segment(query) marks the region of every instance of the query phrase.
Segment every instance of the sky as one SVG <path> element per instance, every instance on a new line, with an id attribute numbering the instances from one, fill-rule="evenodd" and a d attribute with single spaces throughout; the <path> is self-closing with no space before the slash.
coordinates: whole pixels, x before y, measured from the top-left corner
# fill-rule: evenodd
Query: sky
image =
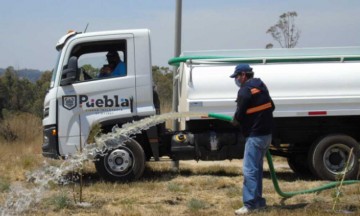
<path id="1" fill-rule="evenodd" d="M 87 24 L 89 24 L 87 32 L 122 29 L 131 29 L 146 28 L 151 30 L 152 64 L 160 66 L 168 66 L 167 61 L 174 56 L 175 33 L 175 14 L 176 0 L 15 0 L 0 0 L 0 68 L 6 68 L 11 65 L 16 69 L 25 69 L 52 70 L 57 56 L 55 45 L 60 38 L 69 30 L 84 31 Z M 275 49 L 280 47 L 266 31 L 271 26 L 277 23 L 281 14 L 290 11 L 297 11 L 296 26 L 302 31 L 297 47 L 301 48 L 316 47 L 333 47 L 360 46 L 360 20 L 359 16 L 360 6 L 360 0 L 305 0 L 299 1 L 289 0 L 182 0 L 182 32 L 181 51 L 189 51 L 227 49 L 263 49 L 269 43 L 273 43 Z"/>

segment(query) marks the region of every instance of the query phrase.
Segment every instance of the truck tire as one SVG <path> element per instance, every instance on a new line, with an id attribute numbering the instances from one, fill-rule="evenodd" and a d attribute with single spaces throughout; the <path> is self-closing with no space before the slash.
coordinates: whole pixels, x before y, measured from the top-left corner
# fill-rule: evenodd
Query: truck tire
<path id="1" fill-rule="evenodd" d="M 145 166 L 145 155 L 143 150 L 140 144 L 132 139 L 127 141 L 122 145 L 118 148 L 108 151 L 104 156 L 100 156 L 95 162 L 95 166 L 98 173 L 104 180 L 109 181 L 123 181 L 123 182 L 135 180 L 141 177 L 143 173 Z"/>
<path id="2" fill-rule="evenodd" d="M 287 161 L 289 166 L 297 176 L 302 177 L 308 177 L 312 175 L 309 166 L 307 162 L 307 155 L 305 154 L 298 154 L 296 155 L 292 155 L 288 157 Z"/>
<path id="3" fill-rule="evenodd" d="M 308 157 L 309 159 L 309 166 L 311 170 L 315 175 L 321 179 L 326 180 L 330 180 L 334 181 L 339 179 L 339 175 L 345 168 L 352 147 L 353 149 L 353 153 L 349 163 L 349 168 L 346 174 L 345 179 L 356 179 L 359 168 L 359 143 L 351 137 L 346 135 L 340 134 L 326 136 L 318 141 L 314 143 L 310 149 Z"/>

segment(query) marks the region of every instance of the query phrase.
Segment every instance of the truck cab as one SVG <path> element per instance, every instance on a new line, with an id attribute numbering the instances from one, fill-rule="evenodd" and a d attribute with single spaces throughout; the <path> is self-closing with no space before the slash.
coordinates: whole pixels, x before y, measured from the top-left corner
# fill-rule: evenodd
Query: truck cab
<path id="1" fill-rule="evenodd" d="M 52 158 L 65 157 L 73 154 L 85 144 L 91 128 L 95 124 L 100 123 L 104 129 L 110 130 L 113 125 L 122 125 L 123 123 L 155 114 L 156 110 L 153 101 L 153 89 L 151 68 L 150 33 L 147 29 L 134 30 L 108 31 L 92 33 L 86 33 L 70 32 L 61 38 L 55 47 L 59 53 L 52 76 L 51 85 L 44 102 L 44 116 L 43 120 L 44 134 L 43 155 Z M 121 75 L 103 77 L 99 76 L 101 69 L 108 64 L 106 54 L 110 51 L 117 52 L 125 69 L 125 73 Z"/>
<path id="2" fill-rule="evenodd" d="M 91 132 L 95 126 L 100 125 L 102 134 L 113 132 L 115 126 L 121 128 L 124 124 L 145 118 L 159 113 L 159 100 L 153 86 L 149 29 L 142 29 L 138 30 L 123 30 L 86 33 L 70 32 L 61 38 L 55 47 L 59 53 L 53 73 L 50 87 L 44 102 L 44 112 L 43 125 L 44 141 L 42 146 L 43 156 L 53 158 L 68 158 L 82 150 L 92 137 Z M 242 157 L 243 148 L 242 141 L 237 132 L 229 123 L 225 123 L 218 120 L 205 121 L 206 126 L 193 131 L 172 131 L 165 129 L 164 124 L 158 124 L 142 130 L 139 134 L 133 135 L 125 142 L 116 139 L 116 147 L 105 148 L 105 151 L 100 154 L 96 153 L 95 167 L 100 176 L 106 180 L 115 181 L 125 181 L 138 179 L 143 173 L 145 166 L 145 161 L 153 158 L 156 162 L 163 156 L 167 156 L 176 161 L 181 160 L 221 160 L 238 158 Z M 103 69 L 109 67 L 106 56 L 111 52 L 117 54 L 121 61 L 123 71 L 120 75 L 112 76 L 102 76 Z M 215 121 L 220 130 L 213 127 Z"/>

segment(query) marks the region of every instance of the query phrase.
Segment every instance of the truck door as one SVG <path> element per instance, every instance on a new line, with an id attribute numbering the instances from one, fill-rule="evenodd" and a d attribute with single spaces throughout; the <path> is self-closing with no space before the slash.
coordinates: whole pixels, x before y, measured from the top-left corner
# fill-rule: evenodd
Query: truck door
<path id="1" fill-rule="evenodd" d="M 135 74 L 134 57 L 134 39 L 132 34 L 119 34 L 115 35 L 80 37 L 69 41 L 63 58 L 63 71 L 68 67 L 69 58 L 75 58 L 77 61 L 77 66 L 76 81 L 70 84 L 64 84 L 60 86 L 57 93 L 58 113 L 57 118 L 58 125 L 59 151 L 61 155 L 70 155 L 81 149 L 79 145 L 85 145 L 91 126 L 99 122 L 114 122 L 118 119 L 130 118 L 136 114 Z M 121 69 L 121 73 L 102 75 L 99 74 L 109 69 L 110 65 L 107 56 L 110 52 L 117 54 L 121 61 L 117 63 Z M 63 72 L 62 77 L 67 75 Z"/>

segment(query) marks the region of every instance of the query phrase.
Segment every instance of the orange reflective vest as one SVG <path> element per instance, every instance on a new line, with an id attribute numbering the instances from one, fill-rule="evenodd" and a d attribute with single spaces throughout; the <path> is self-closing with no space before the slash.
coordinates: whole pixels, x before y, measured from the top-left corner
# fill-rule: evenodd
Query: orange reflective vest
<path id="1" fill-rule="evenodd" d="M 251 114 L 262 111 L 267 109 L 272 108 L 272 106 L 271 102 L 267 102 L 269 103 L 262 104 L 258 106 L 252 107 L 248 109 L 247 108 L 246 114 Z M 253 88 L 250 90 L 252 95 L 253 95 L 257 94 L 261 92 L 262 91 L 256 88 Z"/>

